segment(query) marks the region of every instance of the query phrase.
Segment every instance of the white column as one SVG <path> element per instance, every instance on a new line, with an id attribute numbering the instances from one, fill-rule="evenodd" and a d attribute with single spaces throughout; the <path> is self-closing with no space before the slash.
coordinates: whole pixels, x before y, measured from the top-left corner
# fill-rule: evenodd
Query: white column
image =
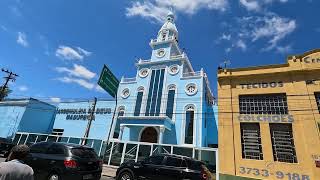
<path id="1" fill-rule="evenodd" d="M 163 126 L 161 126 L 159 127 L 160 131 L 159 140 L 159 144 L 163 144 L 163 138 L 165 130 L 165 127 Z"/>
<path id="2" fill-rule="evenodd" d="M 120 130 L 118 140 L 121 141 L 122 139 L 122 137 L 125 126 L 121 125 L 120 126 Z"/>

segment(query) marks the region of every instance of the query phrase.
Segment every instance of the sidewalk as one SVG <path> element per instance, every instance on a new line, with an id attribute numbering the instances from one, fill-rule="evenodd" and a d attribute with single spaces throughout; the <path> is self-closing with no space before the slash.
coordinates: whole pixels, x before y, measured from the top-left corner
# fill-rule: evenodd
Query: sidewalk
<path id="1" fill-rule="evenodd" d="M 119 167 L 113 166 L 103 165 L 102 176 L 105 176 L 115 178 L 117 169 Z"/>

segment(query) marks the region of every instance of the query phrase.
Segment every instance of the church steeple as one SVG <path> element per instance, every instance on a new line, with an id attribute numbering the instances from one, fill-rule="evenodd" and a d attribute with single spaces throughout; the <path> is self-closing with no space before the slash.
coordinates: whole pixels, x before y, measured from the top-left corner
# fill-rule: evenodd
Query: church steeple
<path id="1" fill-rule="evenodd" d="M 160 30 L 159 30 L 157 39 L 160 43 L 160 41 L 165 41 L 174 39 L 178 40 L 178 31 L 176 27 L 174 22 L 175 18 L 174 14 L 171 12 L 169 12 L 166 18 L 166 22 L 163 25 Z"/>
<path id="2" fill-rule="evenodd" d="M 175 17 L 174 15 L 171 11 L 166 17 L 166 21 L 162 26 L 159 31 L 157 37 L 157 39 L 153 39 L 151 40 L 150 45 L 151 46 L 153 50 L 152 51 L 151 61 L 159 61 L 168 60 L 172 57 L 177 55 L 181 55 L 182 52 L 178 46 L 178 31 L 175 24 Z"/>

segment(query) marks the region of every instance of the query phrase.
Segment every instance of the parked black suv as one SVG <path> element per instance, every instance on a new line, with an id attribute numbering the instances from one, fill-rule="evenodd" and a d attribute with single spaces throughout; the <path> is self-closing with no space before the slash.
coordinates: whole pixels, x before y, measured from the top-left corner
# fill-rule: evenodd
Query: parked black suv
<path id="1" fill-rule="evenodd" d="M 102 171 L 102 162 L 94 151 L 94 149 L 76 144 L 61 143 L 51 142 L 42 142 L 34 144 L 30 148 L 30 154 L 25 162 L 33 168 L 35 175 L 35 180 L 81 180 L 92 179 L 96 180 L 100 179 Z"/>
<path id="2" fill-rule="evenodd" d="M 116 176 L 117 174 L 117 180 L 121 180 L 123 179 L 128 180 L 141 179 L 164 180 L 176 180 L 180 179 L 187 180 L 208 180 L 208 170 L 203 162 L 195 160 L 191 158 L 182 156 L 163 154 L 158 155 L 154 155 L 149 157 L 142 161 L 136 163 L 133 161 L 129 161 L 125 163 L 121 164 L 117 171 Z"/>

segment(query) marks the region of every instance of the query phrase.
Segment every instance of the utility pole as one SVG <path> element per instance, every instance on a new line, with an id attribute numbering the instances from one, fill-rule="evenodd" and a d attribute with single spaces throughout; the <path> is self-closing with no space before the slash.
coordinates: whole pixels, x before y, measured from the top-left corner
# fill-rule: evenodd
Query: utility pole
<path id="1" fill-rule="evenodd" d="M 89 136 L 90 131 L 91 127 L 92 121 L 94 118 L 95 109 L 96 109 L 97 98 L 95 96 L 91 111 L 89 117 L 87 127 L 85 133 L 84 138 L 82 142 L 82 145 L 85 145 L 87 141 L 87 139 Z"/>
<path id="2" fill-rule="evenodd" d="M 113 114 L 111 123 L 108 134 L 107 140 L 107 144 L 109 144 L 111 133 L 113 126 L 116 116 L 117 106 L 117 92 L 115 95 L 115 106 Z"/>
<path id="3" fill-rule="evenodd" d="M 3 73 L 4 72 L 8 74 L 9 75 L 3 78 L 7 80 L 5 82 L 1 89 L 0 94 L 0 101 L 2 101 L 4 97 L 4 94 L 7 87 L 8 89 L 8 82 L 11 80 L 13 83 L 16 79 L 16 77 L 20 77 L 19 76 L 11 71 L 3 69 L 1 69 Z"/>

